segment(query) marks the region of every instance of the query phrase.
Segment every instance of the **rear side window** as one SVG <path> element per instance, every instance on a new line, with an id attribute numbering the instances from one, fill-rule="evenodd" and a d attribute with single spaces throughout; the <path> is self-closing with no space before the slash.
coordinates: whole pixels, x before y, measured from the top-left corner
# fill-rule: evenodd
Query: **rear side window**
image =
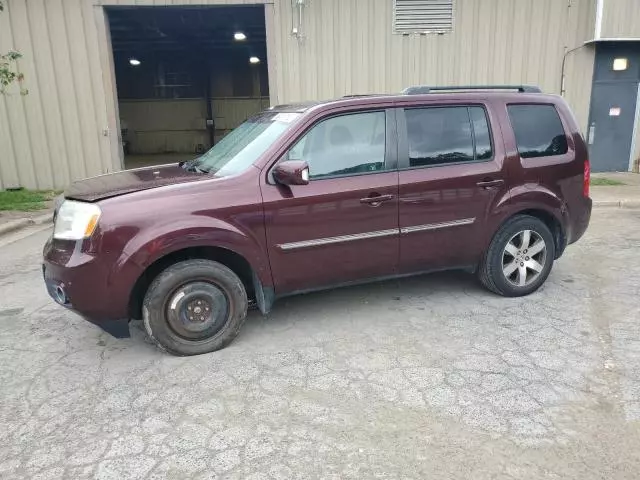
<path id="1" fill-rule="evenodd" d="M 508 105 L 508 111 L 515 136 L 518 150 L 521 158 L 545 157 L 565 154 L 568 150 L 566 134 L 564 130 L 559 116 L 554 106 L 550 105 L 523 105 Z"/>
<path id="2" fill-rule="evenodd" d="M 492 149 L 488 124 L 485 112 L 482 107 L 438 107 L 411 109 L 405 110 L 409 151 L 409 167 L 419 167 L 440 165 L 444 164 L 469 162 L 477 160 L 486 160 L 492 157 Z"/>

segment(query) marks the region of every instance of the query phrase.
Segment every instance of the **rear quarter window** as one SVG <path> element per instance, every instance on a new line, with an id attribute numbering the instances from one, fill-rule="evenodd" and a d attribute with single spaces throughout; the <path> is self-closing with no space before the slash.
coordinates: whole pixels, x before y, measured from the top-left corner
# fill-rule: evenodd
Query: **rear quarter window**
<path id="1" fill-rule="evenodd" d="M 511 123 L 515 136 L 518 150 L 521 158 L 531 158 L 555 156 L 565 154 L 568 150 L 567 137 L 558 113 L 554 105 L 520 104 L 512 104 L 507 107 Z"/>

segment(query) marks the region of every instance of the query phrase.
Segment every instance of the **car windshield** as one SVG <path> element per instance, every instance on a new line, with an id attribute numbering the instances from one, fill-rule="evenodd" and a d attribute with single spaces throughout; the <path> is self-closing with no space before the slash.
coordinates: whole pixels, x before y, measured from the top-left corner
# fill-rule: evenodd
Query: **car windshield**
<path id="1" fill-rule="evenodd" d="M 223 138 L 202 156 L 190 162 L 187 166 L 206 173 L 211 173 L 217 176 L 230 176 L 244 171 L 278 139 L 301 114 L 286 112 L 265 112 L 247 120 Z"/>

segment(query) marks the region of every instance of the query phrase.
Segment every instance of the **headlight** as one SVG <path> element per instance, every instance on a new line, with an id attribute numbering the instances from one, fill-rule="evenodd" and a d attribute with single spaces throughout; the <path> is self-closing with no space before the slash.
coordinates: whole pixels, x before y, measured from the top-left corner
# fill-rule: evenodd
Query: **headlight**
<path id="1" fill-rule="evenodd" d="M 66 240 L 79 240 L 90 237 L 96 228 L 101 214 L 101 210 L 97 205 L 89 203 L 65 200 L 60 207 L 57 214 L 54 230 L 54 238 Z"/>

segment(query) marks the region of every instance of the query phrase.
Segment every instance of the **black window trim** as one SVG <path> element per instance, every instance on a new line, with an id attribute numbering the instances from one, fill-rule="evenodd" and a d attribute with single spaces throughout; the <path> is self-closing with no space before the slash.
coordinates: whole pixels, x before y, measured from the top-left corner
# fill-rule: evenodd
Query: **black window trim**
<path id="1" fill-rule="evenodd" d="M 509 121 L 509 125 L 516 150 L 518 153 L 518 157 L 522 163 L 539 159 L 552 159 L 569 155 L 573 152 L 575 147 L 572 140 L 571 136 L 567 134 L 567 129 L 562 115 L 556 104 L 548 102 L 523 102 L 510 102 L 505 104 L 507 117 Z M 565 135 L 567 146 L 567 151 L 564 153 L 551 155 L 528 157 L 521 157 L 514 126 L 509 111 L 509 106 L 548 106 L 553 108 L 560 122 L 560 125 Z"/>
<path id="2" fill-rule="evenodd" d="M 269 184 L 276 185 L 272 172 L 275 167 L 285 158 L 291 148 L 310 131 L 322 122 L 333 118 L 364 113 L 372 113 L 381 112 L 385 113 L 385 149 L 384 170 L 334 175 L 330 175 L 314 178 L 310 178 L 310 183 L 319 181 L 367 175 L 387 173 L 397 171 L 398 159 L 397 138 L 398 138 L 396 114 L 396 108 L 378 107 L 374 107 L 355 110 L 343 111 L 328 114 L 317 119 L 291 141 L 286 147 L 283 154 L 273 164 L 269 169 L 267 176 L 267 181 Z"/>
<path id="3" fill-rule="evenodd" d="M 488 110 L 486 105 L 482 103 L 476 103 L 434 104 L 431 103 L 422 105 L 414 105 L 398 108 L 396 114 L 398 142 L 398 170 L 402 171 L 431 168 L 445 167 L 455 165 L 460 165 L 492 162 L 495 158 L 495 144 L 492 126 Z M 472 135 L 472 142 L 474 154 L 474 160 L 464 161 L 457 161 L 430 165 L 410 166 L 408 138 L 405 110 L 416 109 L 441 108 L 452 108 L 459 107 L 466 108 L 470 124 Z M 480 107 L 484 112 L 487 123 L 491 148 L 491 157 L 484 159 L 476 159 L 477 151 L 476 152 L 475 129 L 471 120 L 470 107 Z"/>

